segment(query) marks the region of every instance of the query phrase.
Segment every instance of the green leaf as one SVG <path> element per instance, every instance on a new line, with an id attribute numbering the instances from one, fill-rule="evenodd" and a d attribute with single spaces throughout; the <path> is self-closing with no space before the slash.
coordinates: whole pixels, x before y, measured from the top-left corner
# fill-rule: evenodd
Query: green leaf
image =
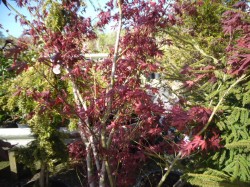
<path id="1" fill-rule="evenodd" d="M 218 121 L 216 124 L 216 125 L 222 132 L 223 128 L 224 130 L 226 126 L 225 125 L 223 121 Z"/>
<path id="2" fill-rule="evenodd" d="M 242 124 L 246 124 L 249 118 L 248 115 L 249 117 L 249 110 L 247 109 L 242 109 L 241 112 L 240 121 Z"/>
<path id="3" fill-rule="evenodd" d="M 250 91 L 249 91 L 244 94 L 243 95 L 243 101 L 242 102 L 243 106 L 248 105 L 246 104 L 250 104 Z"/>
<path id="4" fill-rule="evenodd" d="M 224 150 L 219 160 L 219 164 L 221 165 L 225 160 L 226 159 L 226 155 L 227 151 L 225 150 Z"/>
<path id="5" fill-rule="evenodd" d="M 238 120 L 240 116 L 240 110 L 237 108 L 233 108 L 233 110 L 231 114 L 227 119 L 228 124 L 232 124 L 238 121 Z"/>
<path id="6" fill-rule="evenodd" d="M 235 142 L 230 143 L 225 145 L 226 148 L 229 149 L 246 149 L 250 151 L 250 139 L 246 140 L 242 140 Z"/>

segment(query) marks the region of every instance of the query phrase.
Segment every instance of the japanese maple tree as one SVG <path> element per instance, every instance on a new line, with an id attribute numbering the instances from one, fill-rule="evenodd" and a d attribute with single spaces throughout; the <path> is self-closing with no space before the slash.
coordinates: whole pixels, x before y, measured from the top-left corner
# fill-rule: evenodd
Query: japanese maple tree
<path id="1" fill-rule="evenodd" d="M 86 51 L 84 42 L 97 38 L 90 19 L 79 16 L 78 12 L 81 8 L 81 1 L 52 1 L 38 2 L 38 6 L 32 6 L 29 1 L 16 1 L 19 6 L 28 5 L 30 12 L 36 16 L 36 20 L 28 21 L 22 16 L 18 17 L 22 24 L 31 27 L 23 33 L 30 37 L 28 42 L 22 39 L 9 51 L 8 55 L 13 57 L 14 62 L 12 69 L 19 73 L 35 69 L 44 79 L 49 86 L 34 88 L 18 87 L 18 95 L 24 94 L 37 103 L 36 110 L 27 114 L 27 123 L 31 122 L 37 119 L 41 122 L 43 116 L 55 113 L 60 114 L 63 122 L 69 120 L 71 125 L 75 123 L 80 133 L 85 150 L 84 157 L 86 161 L 89 186 L 96 186 L 98 182 L 100 186 L 131 186 L 135 181 L 136 168 L 146 157 L 143 150 L 138 148 L 131 142 L 146 138 L 152 134 L 159 132 L 159 119 L 165 112 L 161 104 L 154 103 L 149 93 L 152 88 L 148 86 L 142 86 L 141 77 L 146 76 L 153 71 L 157 71 L 159 63 L 156 62 L 156 57 L 163 55 L 152 33 L 157 32 L 157 28 L 163 28 L 167 26 L 167 6 L 165 1 L 150 2 L 139 0 L 141 1 L 111 1 L 107 3 L 107 8 L 99 13 L 100 20 L 96 25 L 101 28 L 111 20 L 118 21 L 115 47 L 111 50 L 109 58 L 105 58 L 102 62 L 96 62 L 85 58 Z M 20 63 L 20 54 L 28 54 L 30 50 L 35 56 L 31 59 L 27 58 L 24 62 Z M 122 38 L 120 33 L 122 28 L 126 30 Z M 115 6 L 118 12 L 113 13 Z"/>

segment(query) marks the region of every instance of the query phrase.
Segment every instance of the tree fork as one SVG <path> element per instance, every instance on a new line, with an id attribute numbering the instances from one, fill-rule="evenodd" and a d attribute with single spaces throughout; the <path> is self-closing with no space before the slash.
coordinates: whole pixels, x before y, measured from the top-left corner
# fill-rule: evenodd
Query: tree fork
<path id="1" fill-rule="evenodd" d="M 113 89 L 115 81 L 114 79 L 116 70 L 116 65 L 119 55 L 119 47 L 120 39 L 122 24 L 122 0 L 118 0 L 117 3 L 119 10 L 119 18 L 118 29 L 117 33 L 115 46 L 114 51 L 114 56 L 113 60 L 112 65 L 110 80 L 109 91 Z M 106 149 L 110 146 L 107 146 L 106 137 L 106 123 L 111 112 L 112 102 L 113 102 L 113 98 L 114 97 L 110 96 L 107 101 L 107 111 L 106 111 L 102 120 L 102 121 L 101 142 L 104 149 Z M 102 169 L 100 175 L 101 173 L 100 180 L 100 187 L 103 187 L 105 184 L 105 176 L 106 170 L 108 176 L 109 182 L 111 186 L 111 187 L 115 187 L 115 185 L 111 170 L 110 169 L 110 165 L 105 155 L 103 158 Z M 111 140 L 108 141 L 111 142 Z"/>

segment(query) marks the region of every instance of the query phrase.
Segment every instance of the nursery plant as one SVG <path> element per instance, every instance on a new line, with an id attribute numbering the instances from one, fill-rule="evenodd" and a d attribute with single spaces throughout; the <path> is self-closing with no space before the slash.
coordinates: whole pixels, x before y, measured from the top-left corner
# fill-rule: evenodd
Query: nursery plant
<path id="1" fill-rule="evenodd" d="M 57 163 L 63 162 L 67 161 L 67 150 L 62 138 L 63 135 L 58 131 L 59 127 L 63 127 L 68 122 L 64 122 L 56 110 L 52 110 L 48 112 L 39 113 L 43 106 L 30 97 L 28 94 L 31 88 L 37 90 L 49 89 L 50 85 L 45 81 L 41 75 L 41 72 L 47 75 L 47 78 L 51 81 L 57 81 L 53 74 L 49 74 L 47 68 L 43 66 L 40 66 L 37 71 L 35 64 L 26 71 L 20 72 L 15 67 L 15 63 L 6 69 L 13 75 L 2 83 L 1 88 L 0 105 L 4 115 L 9 114 L 12 120 L 17 122 L 21 125 L 29 125 L 33 132 L 36 138 L 36 140 L 27 147 L 23 147 L 16 151 L 16 155 L 18 162 L 22 162 L 25 166 L 29 168 L 34 172 L 36 172 L 36 166 L 39 161 L 42 168 L 41 173 L 41 181 L 46 178 L 45 175 L 48 171 L 52 171 Z M 22 63 L 22 61 L 28 61 L 32 62 L 32 58 L 36 55 L 33 50 L 19 56 L 16 63 Z M 4 53 L 7 59 L 11 62 L 13 59 L 8 55 L 11 55 L 7 49 Z M 52 94 L 56 94 L 55 90 Z"/>
<path id="2" fill-rule="evenodd" d="M 174 44 L 166 49 L 167 67 L 172 69 L 172 72 L 166 71 L 167 78 L 177 80 L 183 83 L 183 88 L 180 90 L 181 102 L 174 106 L 168 118 L 166 123 L 176 128 L 184 136 L 189 136 L 188 140 L 179 143 L 181 153 L 176 157 L 176 161 L 181 158 L 186 160 L 186 178 L 192 184 L 199 186 L 248 186 L 250 181 L 249 146 L 249 126 L 250 122 L 249 109 L 249 62 L 249 8 L 246 2 L 230 1 L 222 3 L 219 1 L 198 1 L 194 2 L 186 1 L 180 1 L 175 4 L 172 19 L 176 26 L 161 30 Z"/>

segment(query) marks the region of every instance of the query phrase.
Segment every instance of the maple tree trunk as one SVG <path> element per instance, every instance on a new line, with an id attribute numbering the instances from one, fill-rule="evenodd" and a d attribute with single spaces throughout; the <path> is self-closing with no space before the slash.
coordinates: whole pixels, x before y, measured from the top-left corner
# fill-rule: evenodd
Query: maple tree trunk
<path id="1" fill-rule="evenodd" d="M 116 41 L 114 49 L 114 58 L 112 63 L 112 67 L 111 71 L 110 80 L 109 90 L 112 90 L 115 82 L 114 78 L 115 76 L 116 69 L 116 65 L 118 58 L 119 54 L 119 45 L 121 32 L 122 24 L 122 1 L 120 0 L 118 0 L 119 16 L 119 21 L 117 33 L 116 37 Z M 111 132 L 107 142 L 106 137 L 106 124 L 108 117 L 111 113 L 113 98 L 111 95 L 107 101 L 107 109 L 102 121 L 101 141 L 102 146 L 104 149 L 108 149 L 111 142 L 113 131 L 111 131 Z M 104 187 L 105 185 L 105 177 L 106 171 L 108 176 L 110 186 L 113 187 L 115 187 L 116 186 L 112 174 L 110 167 L 110 165 L 106 155 L 104 155 L 103 158 L 102 164 L 102 168 L 100 174 L 100 180 L 99 187 Z"/>
<path id="2" fill-rule="evenodd" d="M 106 171 L 105 167 L 105 163 L 106 162 L 102 161 L 102 167 L 100 171 L 99 186 L 100 187 L 105 187 L 105 175 Z"/>
<path id="3" fill-rule="evenodd" d="M 93 135 L 91 135 L 91 133 L 89 129 L 90 128 L 89 124 L 88 119 L 85 120 L 86 124 L 84 124 L 84 123 L 80 118 L 79 121 L 78 127 L 79 131 L 82 141 L 85 146 L 86 152 L 87 153 L 86 157 L 87 173 L 88 183 L 90 187 L 95 187 L 94 177 L 92 160 L 91 155 L 92 148 L 93 150 L 94 159 L 96 164 L 97 170 L 100 168 L 97 158 L 97 154 L 93 140 Z M 86 104 L 82 98 L 80 94 L 79 90 L 77 86 L 73 80 L 71 80 L 71 81 L 73 85 L 73 93 L 75 102 L 78 107 L 83 107 L 86 112 L 87 108 Z M 69 73 L 69 68 L 66 68 L 66 72 Z M 87 124 L 87 126 L 88 129 L 85 128 Z"/>
<path id="4" fill-rule="evenodd" d="M 91 145 L 91 141 L 93 137 L 90 135 L 91 138 L 87 139 L 86 128 L 84 133 L 84 131 L 81 126 L 82 126 L 82 124 L 81 119 L 78 126 L 82 142 L 84 143 L 86 152 L 87 153 L 85 161 L 86 161 L 87 169 L 87 173 L 88 183 L 90 187 L 95 187 L 94 175 L 93 168 L 92 160 L 91 155 L 91 151 L 93 150 Z"/>
<path id="5" fill-rule="evenodd" d="M 86 156 L 87 171 L 88 181 L 89 187 L 95 187 L 94 176 L 93 171 L 93 167 L 91 155 L 90 145 L 87 146 L 89 147 L 86 146 L 87 155 Z"/>
<path id="6" fill-rule="evenodd" d="M 109 180 L 110 184 L 111 187 L 115 187 L 116 186 L 115 183 L 114 179 L 112 175 L 111 168 L 110 170 L 110 165 L 107 157 L 106 156 L 105 165 L 105 166 Z"/>
<path id="7" fill-rule="evenodd" d="M 92 153 L 93 151 L 94 160 L 96 167 L 97 171 L 99 172 L 101 168 L 100 167 L 100 162 L 98 156 L 98 155 L 95 144 L 93 136 L 91 135 L 89 138 L 89 140 L 91 145 Z"/>
<path id="8" fill-rule="evenodd" d="M 106 184 L 105 178 L 106 172 L 109 180 L 110 187 L 115 187 L 116 185 L 115 186 L 115 181 L 114 181 L 110 167 L 109 160 L 108 162 L 107 156 L 103 156 L 102 166 L 100 174 L 99 185 L 99 187 L 105 187 L 105 182 Z"/>

